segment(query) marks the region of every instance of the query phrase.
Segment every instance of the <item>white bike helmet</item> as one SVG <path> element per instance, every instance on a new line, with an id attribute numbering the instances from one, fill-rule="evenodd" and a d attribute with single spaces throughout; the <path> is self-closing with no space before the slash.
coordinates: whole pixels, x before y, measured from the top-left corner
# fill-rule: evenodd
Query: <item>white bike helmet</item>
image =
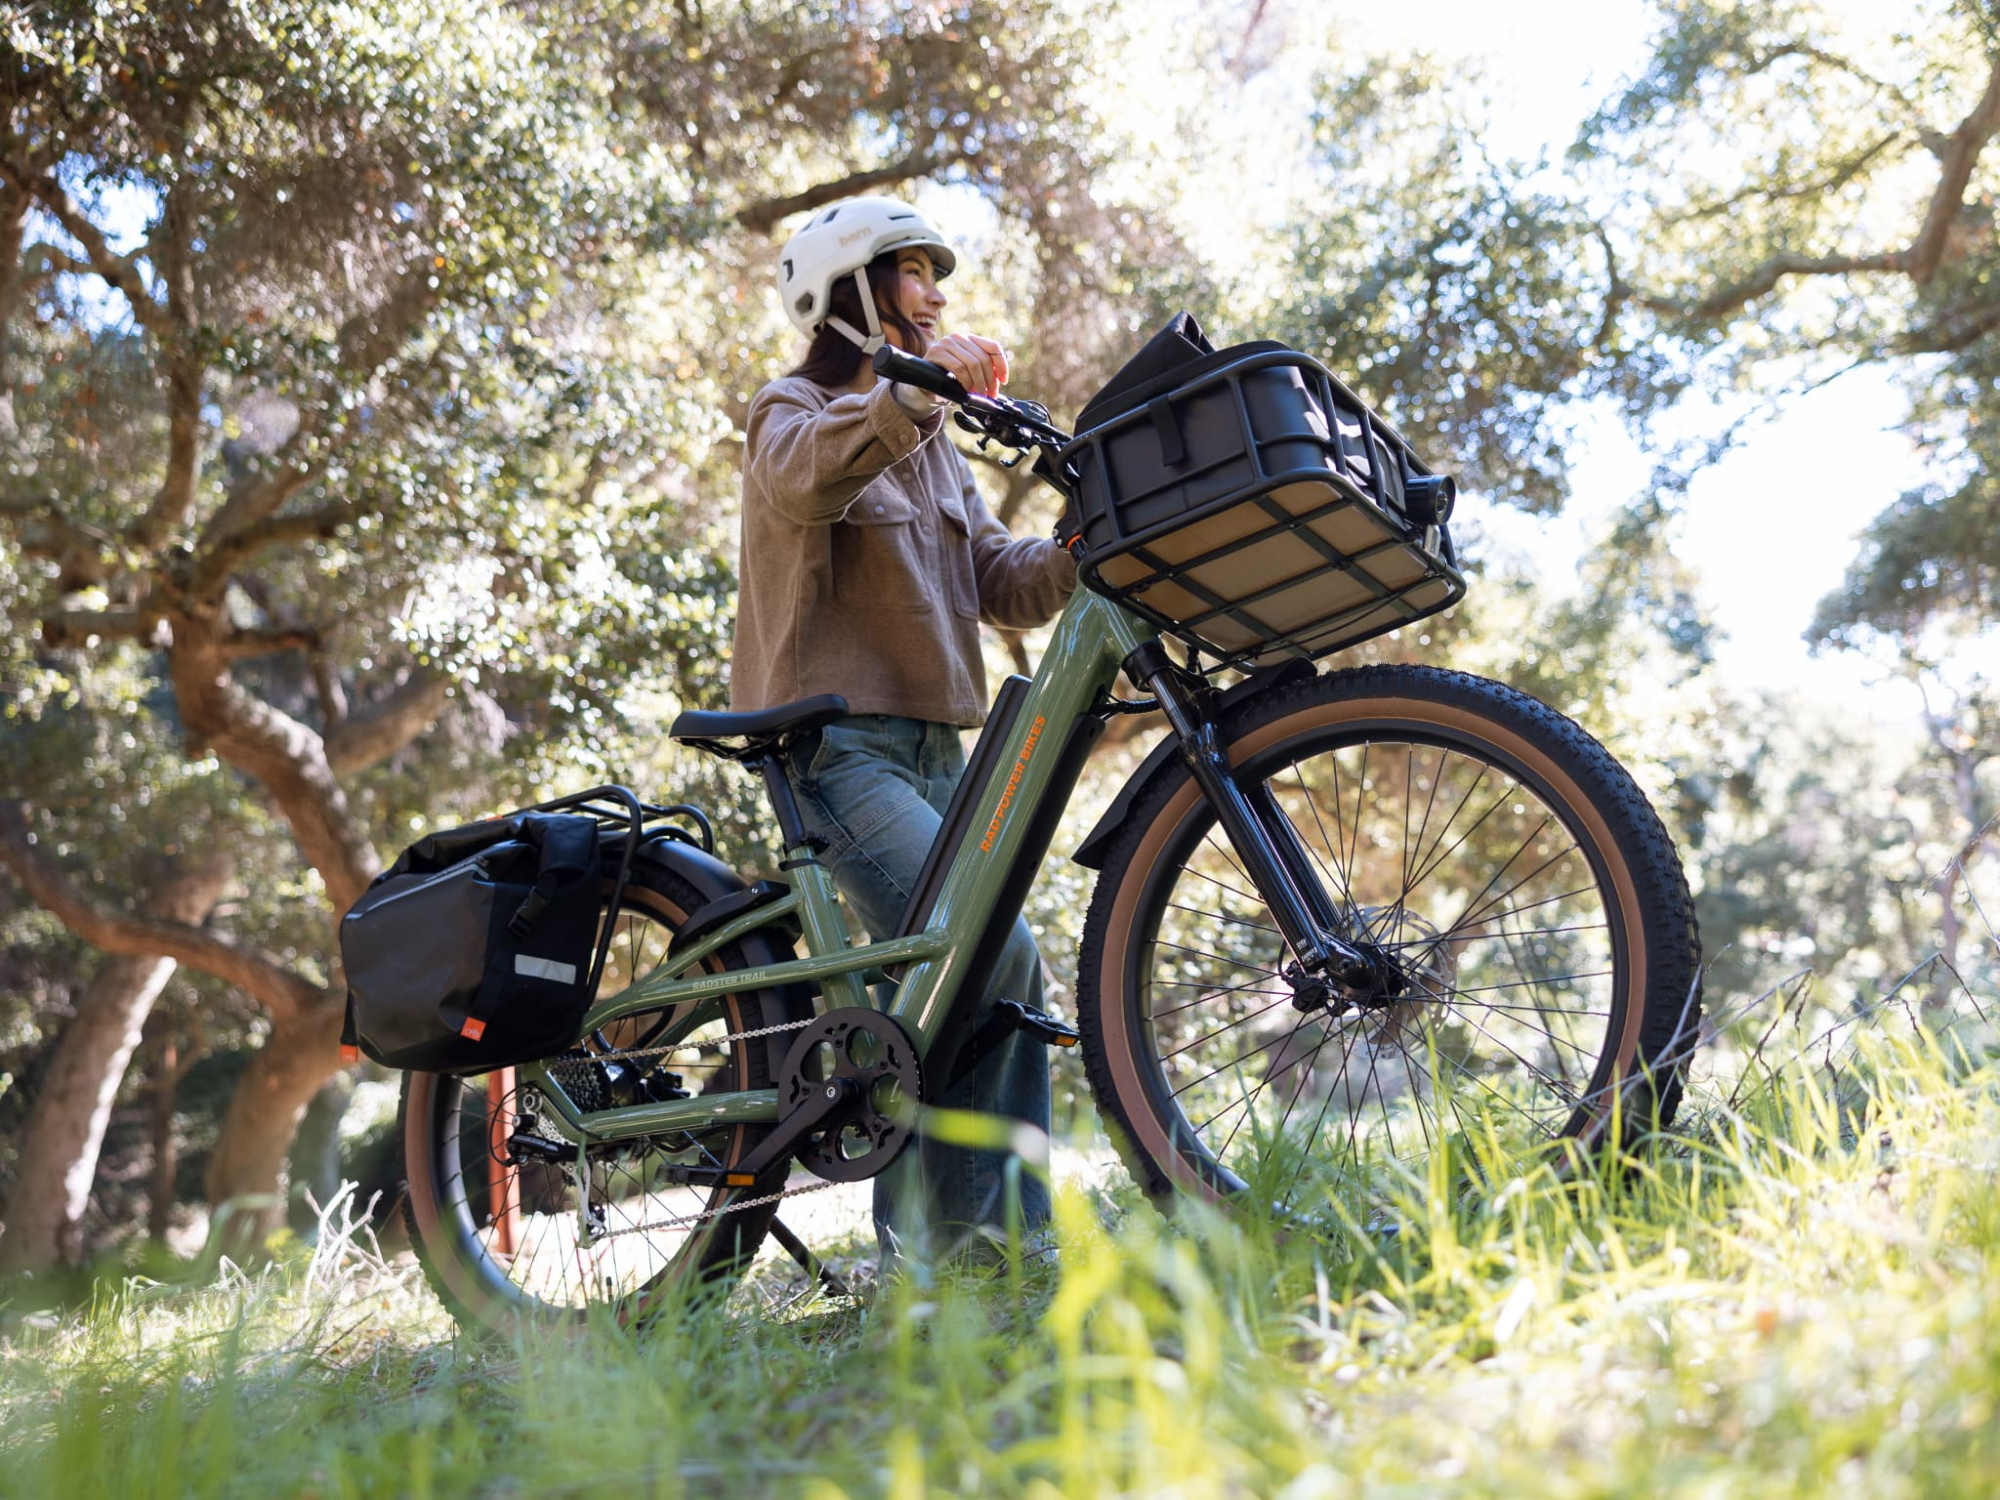
<path id="1" fill-rule="evenodd" d="M 928 251 L 938 280 L 953 272 L 957 258 L 949 245 L 913 207 L 891 198 L 866 197 L 843 201 L 817 212 L 788 240 L 780 254 L 778 284 L 786 315 L 800 331 L 812 337 L 827 323 L 871 354 L 886 342 L 866 273 L 867 264 L 883 253 L 916 246 Z M 832 289 L 839 277 L 854 274 L 867 327 L 865 333 L 828 311 Z"/>

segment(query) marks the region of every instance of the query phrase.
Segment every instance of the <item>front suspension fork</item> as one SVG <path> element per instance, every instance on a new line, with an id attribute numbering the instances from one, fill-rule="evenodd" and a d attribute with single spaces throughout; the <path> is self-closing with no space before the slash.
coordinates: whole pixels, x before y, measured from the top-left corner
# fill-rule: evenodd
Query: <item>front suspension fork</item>
<path id="1" fill-rule="evenodd" d="M 1358 989 L 1371 983 L 1376 967 L 1348 938 L 1350 925 L 1326 889 L 1317 864 L 1265 783 L 1239 779 L 1222 747 L 1213 712 L 1213 690 L 1178 669 L 1156 639 L 1133 651 L 1123 664 L 1127 677 L 1151 690 L 1177 736 L 1184 759 L 1299 964 L 1293 982 L 1329 982 L 1338 990 Z"/>

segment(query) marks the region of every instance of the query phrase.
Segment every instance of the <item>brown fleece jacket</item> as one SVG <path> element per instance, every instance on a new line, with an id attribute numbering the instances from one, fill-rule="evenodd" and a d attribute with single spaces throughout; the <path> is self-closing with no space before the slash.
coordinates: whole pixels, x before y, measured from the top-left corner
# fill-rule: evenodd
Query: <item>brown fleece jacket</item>
<path id="1" fill-rule="evenodd" d="M 967 462 L 941 433 L 942 413 L 914 420 L 866 366 L 848 388 L 831 391 L 801 377 L 783 377 L 762 388 L 751 405 L 745 451 L 738 608 L 731 680 L 731 709 L 758 710 L 818 693 L 840 693 L 853 712 L 897 715 L 967 726 L 983 723 L 988 704 L 977 622 L 1020 628 L 1041 624 L 1057 612 L 1075 584 L 1074 563 L 1052 539 L 1015 539 L 990 513 L 979 496 Z"/>

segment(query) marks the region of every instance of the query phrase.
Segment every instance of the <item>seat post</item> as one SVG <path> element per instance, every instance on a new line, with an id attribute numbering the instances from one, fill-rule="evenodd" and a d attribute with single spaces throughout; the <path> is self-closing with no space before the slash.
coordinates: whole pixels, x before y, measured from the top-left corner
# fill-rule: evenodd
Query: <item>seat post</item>
<path id="1" fill-rule="evenodd" d="M 802 847 L 807 837 L 791 785 L 785 771 L 781 754 L 775 752 L 757 757 L 748 764 L 762 776 L 770 804 L 778 823 L 784 847 L 788 855 Z"/>
<path id="2" fill-rule="evenodd" d="M 743 762 L 761 775 L 780 830 L 786 856 L 780 866 L 798 898 L 798 915 L 810 954 L 825 955 L 853 946 L 854 937 L 841 908 L 832 877 L 817 856 L 826 846 L 822 839 L 806 832 L 780 752 L 775 749 Z M 830 975 L 821 982 L 821 992 L 830 1007 L 856 1007 L 870 1004 L 867 988 L 857 973 Z"/>

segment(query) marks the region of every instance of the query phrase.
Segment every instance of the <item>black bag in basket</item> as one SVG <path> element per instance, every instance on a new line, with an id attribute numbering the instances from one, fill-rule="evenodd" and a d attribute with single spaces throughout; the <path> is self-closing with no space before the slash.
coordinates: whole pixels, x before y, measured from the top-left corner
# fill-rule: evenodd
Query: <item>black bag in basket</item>
<path id="1" fill-rule="evenodd" d="M 341 921 L 341 950 L 348 991 L 343 1044 L 388 1067 L 440 1073 L 474 1073 L 549 1056 L 575 1045 L 588 1007 L 600 901 L 599 824 L 591 817 L 531 812 L 439 832 L 410 847 L 369 889 Z"/>

